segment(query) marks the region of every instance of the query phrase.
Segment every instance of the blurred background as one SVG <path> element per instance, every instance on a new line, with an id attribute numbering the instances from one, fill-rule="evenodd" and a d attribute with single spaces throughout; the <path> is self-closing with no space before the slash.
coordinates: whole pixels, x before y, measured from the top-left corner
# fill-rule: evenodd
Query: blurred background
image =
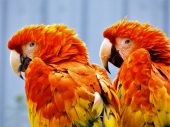
<path id="1" fill-rule="evenodd" d="M 0 127 L 29 127 L 29 124 L 27 116 L 27 110 L 25 102 L 24 85 L 24 81 L 18 78 L 11 70 L 9 62 L 9 51 L 7 48 L 7 43 L 11 36 L 19 29 L 27 25 L 34 24 L 42 24 L 63 23 L 75 29 L 81 39 L 86 42 L 88 49 L 90 57 L 91 62 L 100 64 L 99 56 L 98 54 L 100 45 L 103 39 L 102 34 L 103 30 L 110 25 L 116 22 L 126 16 L 131 20 L 138 20 L 141 22 L 146 22 L 150 23 L 158 28 L 163 30 L 166 34 L 170 35 L 170 0 L 0 0 Z M 111 67 L 111 73 L 110 77 L 113 78 L 117 72 L 117 68 Z"/>

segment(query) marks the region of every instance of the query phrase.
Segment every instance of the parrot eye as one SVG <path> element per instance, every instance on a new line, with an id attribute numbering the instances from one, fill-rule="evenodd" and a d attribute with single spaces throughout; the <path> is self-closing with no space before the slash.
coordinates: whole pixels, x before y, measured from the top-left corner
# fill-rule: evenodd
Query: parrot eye
<path id="1" fill-rule="evenodd" d="M 30 43 L 30 47 L 34 47 L 35 44 L 32 42 Z"/>
<path id="2" fill-rule="evenodd" d="M 128 38 L 126 41 L 125 39 L 125 44 L 129 44 L 130 42 L 130 40 Z"/>

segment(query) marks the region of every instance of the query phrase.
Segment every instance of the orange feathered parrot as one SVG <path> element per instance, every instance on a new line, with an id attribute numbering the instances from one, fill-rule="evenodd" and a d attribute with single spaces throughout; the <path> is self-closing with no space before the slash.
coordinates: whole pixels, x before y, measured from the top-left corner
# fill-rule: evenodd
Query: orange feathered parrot
<path id="1" fill-rule="evenodd" d="M 91 126 L 97 127 L 104 126 L 109 127 L 110 125 L 117 126 L 119 119 L 117 112 L 119 107 L 119 101 L 108 77 L 104 69 L 97 65 L 89 63 L 87 50 L 84 42 L 79 39 L 73 30 L 64 25 L 58 24 L 52 25 L 34 25 L 28 26 L 18 31 L 8 42 L 8 47 L 11 51 L 10 60 L 11 65 L 14 71 L 22 78 L 21 72 L 25 72 L 25 88 L 29 119 L 32 127 L 93 127 Z"/>
<path id="2" fill-rule="evenodd" d="M 146 23 L 143 24 L 137 21 L 129 21 L 125 19 L 109 27 L 105 30 L 103 34 L 105 38 L 101 46 L 100 54 L 101 60 L 106 69 L 109 71 L 108 62 L 120 68 L 117 76 L 113 84 L 117 92 L 116 93 L 120 100 L 120 111 L 121 127 L 170 127 L 170 41 L 168 37 L 161 31 Z"/>

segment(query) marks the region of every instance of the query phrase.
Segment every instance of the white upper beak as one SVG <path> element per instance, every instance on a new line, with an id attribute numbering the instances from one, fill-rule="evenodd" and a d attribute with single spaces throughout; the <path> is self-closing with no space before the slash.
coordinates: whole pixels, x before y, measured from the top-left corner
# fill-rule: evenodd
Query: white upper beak
<path id="1" fill-rule="evenodd" d="M 20 58 L 20 54 L 18 54 L 15 50 L 11 50 L 10 57 L 10 64 L 14 72 L 19 76 L 20 76 L 19 67 L 21 64 Z"/>
<path id="2" fill-rule="evenodd" d="M 106 69 L 109 73 L 108 66 L 108 61 L 111 56 L 111 51 L 112 45 L 109 39 L 105 38 L 102 43 L 100 49 L 100 54 L 99 52 L 100 59 L 103 65 Z"/>

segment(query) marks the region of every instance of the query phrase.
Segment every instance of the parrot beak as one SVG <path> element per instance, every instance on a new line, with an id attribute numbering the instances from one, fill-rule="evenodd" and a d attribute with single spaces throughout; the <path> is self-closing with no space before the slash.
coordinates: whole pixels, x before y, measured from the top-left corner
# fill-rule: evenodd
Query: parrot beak
<path id="1" fill-rule="evenodd" d="M 108 66 L 108 62 L 109 62 L 116 66 L 116 67 L 120 67 L 122 65 L 123 61 L 123 59 L 119 53 L 120 52 L 116 50 L 115 46 L 112 45 L 109 39 L 105 38 L 102 44 L 101 43 L 100 52 L 100 58 L 102 63 L 106 70 L 110 73 Z"/>
<path id="2" fill-rule="evenodd" d="M 110 73 L 108 66 L 108 62 L 110 57 L 111 57 L 111 51 L 112 45 L 110 41 L 108 40 L 110 39 L 105 38 L 102 43 L 100 49 L 100 51 L 99 56 L 102 63 L 106 70 Z"/>
<path id="3" fill-rule="evenodd" d="M 27 68 L 31 60 L 29 57 L 25 57 L 22 55 L 21 55 L 14 50 L 12 50 L 10 54 L 10 64 L 14 72 L 22 79 L 24 79 L 21 73 L 21 72 L 25 72 L 25 71 Z"/>

